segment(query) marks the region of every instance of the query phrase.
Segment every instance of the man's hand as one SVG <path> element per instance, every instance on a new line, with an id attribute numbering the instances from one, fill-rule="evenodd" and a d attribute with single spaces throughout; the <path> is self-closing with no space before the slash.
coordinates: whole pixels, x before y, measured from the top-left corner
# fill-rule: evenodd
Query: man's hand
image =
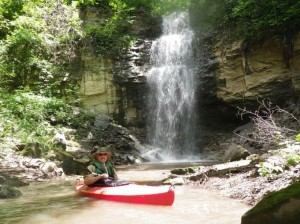
<path id="1" fill-rule="evenodd" d="M 109 175 L 105 173 L 100 176 L 104 179 L 106 179 L 110 176 Z"/>

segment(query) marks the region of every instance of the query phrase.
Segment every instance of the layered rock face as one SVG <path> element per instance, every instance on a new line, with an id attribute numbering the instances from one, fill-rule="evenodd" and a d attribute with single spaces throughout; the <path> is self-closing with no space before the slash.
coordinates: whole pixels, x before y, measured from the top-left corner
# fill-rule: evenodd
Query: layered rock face
<path id="1" fill-rule="evenodd" d="M 216 113 L 223 122 L 227 115 L 230 119 L 236 119 L 237 107 L 248 106 L 255 108 L 258 104 L 257 100 L 267 98 L 276 104 L 282 105 L 288 100 L 297 98 L 300 92 L 300 35 L 295 39 L 293 56 L 288 62 L 283 60 L 283 46 L 280 41 L 268 40 L 261 44 L 245 47 L 242 42 L 225 43 L 222 36 L 204 34 L 195 28 L 196 36 L 194 43 L 198 66 L 197 83 L 197 97 L 199 104 L 198 109 L 204 121 L 211 121 L 210 116 L 214 122 Z M 148 88 L 146 78 L 146 74 L 149 67 L 149 52 L 153 40 L 161 35 L 161 20 L 157 18 L 151 18 L 145 17 L 145 12 L 138 12 L 131 31 L 139 37 L 129 50 L 124 51 L 120 57 L 112 59 L 104 58 L 93 53 L 93 49 L 85 49 L 81 56 L 83 65 L 81 70 L 82 76 L 81 89 L 84 105 L 94 112 L 116 118 L 120 124 L 136 126 L 145 124 L 146 117 L 146 101 Z M 99 15 L 96 10 L 90 8 L 83 12 L 83 18 L 86 24 L 99 24 L 103 19 L 103 15 Z"/>
<path id="2" fill-rule="evenodd" d="M 216 91 L 216 95 L 218 99 L 228 104 L 238 105 L 242 103 L 246 104 L 257 101 L 257 99 L 268 98 L 272 101 L 277 103 L 281 103 L 286 100 L 293 97 L 295 90 L 299 89 L 299 66 L 297 62 L 300 58 L 292 58 L 290 67 L 283 61 L 283 50 L 281 44 L 278 42 L 269 40 L 262 44 L 254 46 L 245 53 L 243 53 L 242 44 L 238 42 L 236 42 L 230 45 L 223 45 L 219 40 L 213 47 L 213 54 L 219 65 L 215 72 L 216 82 L 217 87 Z"/>
<path id="3" fill-rule="evenodd" d="M 199 100 L 198 112 L 201 116 L 204 123 L 211 125 L 215 124 L 218 129 L 220 125 L 225 127 L 229 123 L 237 125 L 244 122 L 237 117 L 238 109 L 246 107 L 249 110 L 256 110 L 263 99 L 268 99 L 274 104 L 282 108 L 286 107 L 291 102 L 299 101 L 300 91 L 300 35 L 296 36 L 293 48 L 293 56 L 286 62 L 283 57 L 283 46 L 279 40 L 268 40 L 261 44 L 244 47 L 242 41 L 237 41 L 233 43 L 224 43 L 223 37 L 204 34 L 198 31 L 195 43 L 197 51 L 198 71 L 197 77 L 198 83 L 198 102 Z"/>
<path id="4" fill-rule="evenodd" d="M 135 42 L 130 49 L 124 50 L 122 55 L 115 58 L 110 58 L 102 56 L 94 52 L 93 46 L 89 46 L 82 50 L 81 57 L 81 61 L 82 65 L 80 71 L 82 79 L 80 87 L 80 91 L 82 95 L 82 102 L 86 108 L 98 114 L 107 115 L 116 119 L 121 124 L 126 125 L 137 126 L 144 125 L 143 111 L 145 108 L 145 96 L 147 88 L 145 75 L 149 61 L 149 50 L 151 46 L 151 40 L 157 37 L 160 33 L 160 25 L 159 18 L 152 18 L 145 15 L 144 11 L 136 12 L 136 18 L 132 26 L 131 32 L 139 38 Z M 81 11 L 81 17 L 84 21 L 84 25 L 100 25 L 105 19 L 105 15 L 99 13 L 97 9 L 88 7 Z"/>

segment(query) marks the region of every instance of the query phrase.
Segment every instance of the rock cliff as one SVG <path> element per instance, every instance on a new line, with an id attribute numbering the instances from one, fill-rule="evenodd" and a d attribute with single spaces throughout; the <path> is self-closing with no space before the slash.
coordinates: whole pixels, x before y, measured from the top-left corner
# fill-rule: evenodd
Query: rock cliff
<path id="1" fill-rule="evenodd" d="M 80 91 L 82 95 L 82 100 L 85 107 L 94 112 L 112 117 L 117 120 L 120 124 L 128 126 L 143 126 L 144 122 L 145 98 L 147 87 L 145 74 L 149 64 L 149 50 L 151 46 L 151 41 L 159 35 L 161 31 L 160 26 L 160 18 L 152 17 L 142 10 L 136 13 L 131 32 L 138 38 L 129 49 L 123 49 L 123 53 L 117 57 L 107 57 L 95 53 L 93 46 L 86 46 L 81 52 L 81 67 L 80 71 L 82 79 L 80 87 Z M 91 24 L 96 25 L 100 25 L 105 15 L 100 14 L 95 8 L 88 7 L 81 10 L 81 17 L 85 25 Z"/>
<path id="2" fill-rule="evenodd" d="M 231 43 L 225 42 L 224 38 L 216 33 L 210 34 L 201 32 L 195 25 L 196 38 L 194 42 L 195 46 L 196 63 L 198 64 L 197 84 L 198 108 L 204 122 L 211 122 L 217 117 L 224 121 L 228 120 L 231 122 L 236 119 L 237 107 L 249 106 L 255 108 L 258 104 L 257 99 L 269 98 L 272 102 L 282 106 L 288 101 L 297 99 L 300 91 L 300 34 L 294 40 L 292 57 L 287 61 L 283 57 L 284 45 L 278 40 L 268 40 L 259 44 L 247 46 L 241 41 L 236 41 Z M 147 89 L 146 74 L 149 67 L 149 51 L 152 41 L 161 34 L 161 18 L 147 18 L 144 12 L 137 12 L 136 18 L 131 30 L 138 37 L 132 47 L 124 51 L 120 57 L 112 59 L 102 57 L 92 53 L 94 49 L 85 49 L 82 54 L 82 75 L 81 92 L 83 96 L 83 101 L 86 107 L 98 113 L 108 115 L 116 119 L 123 125 L 141 126 L 145 125 Z M 94 9 L 87 9 L 81 15 L 85 23 L 97 23 L 101 20 L 101 16 Z M 194 24 L 198 22 L 192 13 L 191 18 Z"/>
<path id="3" fill-rule="evenodd" d="M 286 64 L 283 58 L 283 48 L 280 42 L 275 40 L 270 40 L 266 41 L 260 45 L 253 46 L 246 51 L 244 50 L 241 42 L 234 42 L 233 44 L 227 45 L 222 44 L 222 39 L 214 40 L 212 54 L 218 63 L 218 67 L 215 71 L 216 85 L 216 95 L 218 99 L 226 103 L 235 105 L 246 104 L 253 102 L 260 98 L 268 98 L 277 103 L 281 103 L 296 96 L 299 91 L 299 67 L 297 62 L 300 56 L 296 53 L 299 49 L 300 38 L 295 41 L 295 56 L 291 59 L 291 63 Z"/>

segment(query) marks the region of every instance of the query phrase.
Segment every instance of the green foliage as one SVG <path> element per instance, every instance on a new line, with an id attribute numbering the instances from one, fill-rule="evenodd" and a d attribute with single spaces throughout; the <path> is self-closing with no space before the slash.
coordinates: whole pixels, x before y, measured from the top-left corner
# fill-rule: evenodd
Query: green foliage
<path id="1" fill-rule="evenodd" d="M 1 108 L 0 115 L 0 122 L 1 126 L 0 135 L 14 137 L 21 140 L 24 143 L 32 143 L 37 142 L 48 147 L 52 145 L 51 141 L 54 135 L 54 132 L 63 126 L 67 126 L 75 128 L 82 127 L 93 115 L 88 114 L 83 112 L 78 108 L 72 106 L 59 99 L 46 97 L 40 95 L 36 95 L 29 91 L 17 91 L 13 94 L 1 91 L 0 94 L 0 104 Z"/>
<path id="2" fill-rule="evenodd" d="M 256 206 L 249 210 L 245 215 L 248 216 L 256 214 L 261 214 L 266 213 L 271 210 L 278 208 L 285 202 L 289 201 L 292 198 L 299 198 L 300 194 L 300 182 L 297 182 L 277 192 L 272 192 L 270 193 L 259 202 L 258 202 Z"/>
<path id="3" fill-rule="evenodd" d="M 118 6 L 117 7 L 119 11 L 122 4 L 132 8 L 134 9 L 138 9 L 142 8 L 155 14 L 162 15 L 170 14 L 171 13 L 175 11 L 183 11 L 187 10 L 190 4 L 190 0 L 116 0 L 77 0 L 74 2 L 78 2 L 81 5 L 87 6 L 88 5 L 108 6 L 112 6 L 112 4 L 117 4 Z M 71 0 L 65 0 L 65 2 L 69 2 L 70 5 Z"/>
<path id="4" fill-rule="evenodd" d="M 68 5 L 69 5 L 73 4 L 71 3 L 74 2 L 78 5 L 83 6 L 81 5 L 85 6 L 90 5 L 94 5 L 97 0 L 63 0 L 64 3 Z"/>
<path id="5" fill-rule="evenodd" d="M 114 30 L 106 29 L 110 26 L 100 27 L 91 25 L 86 28 L 86 35 L 92 37 L 92 41 L 94 45 L 95 49 L 95 51 L 99 54 L 110 56 L 114 56 L 120 54 L 122 49 L 128 47 L 131 42 L 134 38 L 127 34 L 122 35 Z"/>
<path id="6" fill-rule="evenodd" d="M 0 76 L 1 86 L 10 90 L 27 87 L 29 87 L 34 91 L 52 96 L 62 96 L 67 90 L 71 90 L 75 88 L 73 82 L 69 81 L 70 77 L 69 71 L 71 62 L 75 58 L 78 45 L 82 36 L 81 27 L 81 21 L 75 7 L 71 5 L 69 6 L 62 4 L 61 0 L 52 0 L 48 1 L 42 0 L 37 0 L 33 1 L 23 1 L 22 10 L 18 10 L 19 15 L 8 21 L 9 27 L 4 39 L 0 43 Z"/>
<path id="7" fill-rule="evenodd" d="M 6 19 L 11 20 L 15 17 L 22 12 L 24 1 L 22 0 L 18 1 L 6 0 L 1 0 L 0 5 L 0 14 L 2 17 Z"/>
<path id="8" fill-rule="evenodd" d="M 31 77 L 36 73 L 33 65 L 35 60 L 38 58 L 34 57 L 41 51 L 41 47 L 42 41 L 35 30 L 28 27 L 28 25 L 33 25 L 34 21 L 30 18 L 22 16 L 13 24 L 19 27 L 13 30 L 10 35 L 7 36 L 6 40 L 1 43 L 0 48 L 1 53 L 0 60 L 1 66 L 2 64 L 1 71 L 2 74 L 1 79 L 2 83 L 14 88 L 26 85 Z M 31 78 L 34 79 L 34 77 Z"/>
<path id="9" fill-rule="evenodd" d="M 23 6 L 23 1 L 15 1 L 7 0 L 4 0 L 0 1 L 0 39 L 4 37 L 6 37 L 5 36 L 11 27 L 9 23 L 12 19 L 17 17 L 20 13 L 21 14 Z"/>
<path id="10" fill-rule="evenodd" d="M 151 7 L 153 12 L 160 15 L 164 15 L 169 14 L 176 11 L 185 11 L 187 10 L 189 6 L 191 1 L 189 0 L 152 0 L 151 3 Z"/>
<path id="11" fill-rule="evenodd" d="M 208 23 L 208 27 L 226 29 L 232 39 L 241 38 L 251 42 L 260 41 L 272 37 L 280 37 L 292 35 L 299 30 L 300 24 L 300 2 L 297 0 L 289 0 L 285 1 L 277 0 L 259 0 L 261 1 L 253 0 L 204 0 L 199 3 L 199 1 L 193 1 L 192 6 L 198 8 L 198 12 L 203 12 L 206 16 L 206 18 L 200 13 L 199 14 L 203 21 Z"/>
<path id="12" fill-rule="evenodd" d="M 91 37 L 94 48 L 98 54 L 113 56 L 120 54 L 122 50 L 127 48 L 131 44 L 136 37 L 130 33 L 130 28 L 132 23 L 135 18 L 134 15 L 134 11 L 141 8 L 145 10 L 151 11 L 152 13 L 161 15 L 164 14 L 168 14 L 174 11 L 183 10 L 187 10 L 190 1 L 182 0 L 112 0 L 102 1 L 96 0 L 92 3 L 98 7 L 101 12 L 106 14 L 109 17 L 101 24 L 91 24 L 85 27 L 86 38 Z"/>
<path id="13" fill-rule="evenodd" d="M 90 25 L 85 28 L 86 36 L 88 37 L 92 37 L 92 40 L 97 53 L 104 55 L 114 56 L 119 54 L 123 48 L 127 48 L 134 38 L 134 37 L 129 34 L 129 29 L 132 22 L 134 18 L 131 14 L 134 9 L 126 4 L 123 0 L 111 0 L 108 4 L 109 8 L 106 13 L 112 12 L 110 16 L 104 23 L 100 24 Z"/>
<path id="14" fill-rule="evenodd" d="M 300 155 L 294 155 L 290 157 L 287 159 L 287 165 L 290 166 L 294 166 L 300 162 Z"/>
<path id="15" fill-rule="evenodd" d="M 260 163 L 255 166 L 258 167 L 258 173 L 262 176 L 271 177 L 271 178 L 279 174 L 284 172 L 284 171 L 293 167 L 300 163 L 300 156 L 298 147 L 299 146 L 291 144 L 293 145 L 287 145 L 283 148 L 275 150 L 271 150 L 268 152 L 269 156 L 264 162 L 260 162 Z"/>
<path id="16" fill-rule="evenodd" d="M 272 176 L 283 172 L 283 168 L 281 166 L 274 163 L 268 162 L 260 162 L 260 163 L 256 165 L 259 169 L 258 168 L 258 173 L 262 176 Z"/>
<path id="17" fill-rule="evenodd" d="M 152 2 L 154 1 L 148 0 L 125 0 L 125 1 L 127 5 L 136 9 L 142 8 L 147 10 L 151 11 L 153 3 Z"/>

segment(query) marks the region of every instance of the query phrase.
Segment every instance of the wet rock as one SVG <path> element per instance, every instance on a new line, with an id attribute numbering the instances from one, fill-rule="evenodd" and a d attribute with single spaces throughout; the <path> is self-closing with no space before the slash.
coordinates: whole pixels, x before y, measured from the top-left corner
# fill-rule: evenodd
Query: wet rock
<path id="1" fill-rule="evenodd" d="M 57 151 L 56 154 L 58 160 L 61 161 L 61 167 L 66 175 L 76 174 L 80 174 L 84 173 L 85 170 L 86 172 L 86 168 L 88 164 L 76 159 L 74 159 L 74 157 L 71 153 L 60 150 L 62 151 Z"/>
<path id="2" fill-rule="evenodd" d="M 173 178 L 168 178 L 164 180 L 163 179 L 163 184 L 166 185 L 183 185 L 184 183 L 184 179 L 181 177 L 177 177 Z"/>
<path id="3" fill-rule="evenodd" d="M 23 165 L 27 168 L 38 168 L 45 163 L 45 160 L 43 159 L 39 159 L 25 158 L 22 162 Z"/>
<path id="4" fill-rule="evenodd" d="M 20 179 L 13 175 L 17 173 L 17 171 L 10 170 L 2 171 L 4 170 L 0 171 L 0 185 L 4 185 L 13 186 L 17 187 L 24 186 L 28 185 L 28 182 L 25 181 Z M 1 166 L 0 168 L 3 169 Z"/>
<path id="5" fill-rule="evenodd" d="M 127 160 L 128 162 L 133 164 L 135 161 L 135 160 L 134 156 L 127 156 Z"/>
<path id="6" fill-rule="evenodd" d="M 14 187 L 4 185 L 0 185 L 0 199 L 16 198 L 21 196 L 22 195 L 21 191 Z"/>
<path id="7" fill-rule="evenodd" d="M 173 169 L 170 171 L 172 174 L 183 175 L 188 174 L 195 173 L 199 170 L 198 169 L 197 167 L 186 167 L 188 168 L 183 168 Z"/>
<path id="8" fill-rule="evenodd" d="M 294 224 L 299 223 L 300 217 L 300 182 L 292 185 L 288 187 L 277 192 L 272 192 L 274 193 L 269 194 L 256 205 L 242 216 L 242 224 L 253 224 L 251 223 L 260 224 L 260 223 L 267 224 Z"/>
<path id="9" fill-rule="evenodd" d="M 257 154 L 253 154 L 249 155 L 246 159 L 247 160 L 251 160 L 253 164 L 254 163 L 258 163 L 262 161 L 261 157 Z"/>
<path id="10" fill-rule="evenodd" d="M 41 157 L 42 152 L 41 145 L 37 142 L 33 142 L 35 143 L 27 143 L 21 153 L 24 156 L 29 156 L 33 158 L 37 158 Z"/>
<path id="11" fill-rule="evenodd" d="M 45 163 L 40 166 L 40 170 L 46 173 L 48 173 L 53 172 L 56 168 L 57 170 L 57 167 L 55 163 L 53 162 L 47 162 Z"/>
<path id="12" fill-rule="evenodd" d="M 223 149 L 225 152 L 223 159 L 223 162 L 228 162 L 235 161 L 243 159 L 247 159 L 245 158 L 251 154 L 246 150 L 246 149 L 241 146 L 234 143 L 229 143 L 231 144 L 223 144 Z"/>
<path id="13" fill-rule="evenodd" d="M 113 119 L 108 116 L 102 115 L 100 116 L 101 115 L 97 116 L 96 115 L 94 124 L 95 128 L 103 129 L 106 129 L 112 121 L 112 120 Z"/>

